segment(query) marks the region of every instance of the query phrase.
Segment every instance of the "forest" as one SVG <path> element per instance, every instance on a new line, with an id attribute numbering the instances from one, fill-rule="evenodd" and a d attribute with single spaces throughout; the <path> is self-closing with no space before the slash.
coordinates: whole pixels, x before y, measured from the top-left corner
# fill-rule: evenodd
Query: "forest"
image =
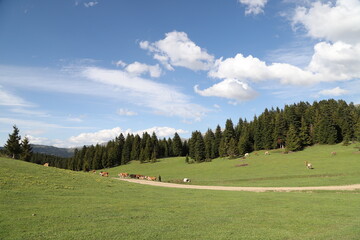
<path id="1" fill-rule="evenodd" d="M 42 154 L 32 153 L 31 157 L 27 156 L 24 160 L 40 164 L 47 162 L 51 166 L 79 171 L 88 171 L 92 169 L 108 168 L 125 164 L 133 160 L 137 160 L 141 162 L 155 162 L 160 158 L 180 156 L 186 156 L 186 163 L 199 163 L 220 157 L 235 158 L 256 150 L 282 148 L 285 152 L 298 151 L 315 144 L 331 144 L 342 143 L 346 145 L 353 141 L 360 141 L 360 105 L 348 104 L 344 101 L 330 99 L 312 103 L 302 102 L 290 105 L 285 105 L 283 109 L 265 109 L 261 115 L 255 117 L 250 121 L 240 118 L 235 125 L 231 119 L 227 119 L 223 130 L 218 124 L 214 130 L 209 129 L 204 133 L 197 131 L 192 132 L 190 140 L 182 140 L 176 132 L 173 138 L 167 138 L 159 139 L 155 133 L 150 134 L 145 132 L 141 135 L 126 134 L 126 137 L 122 134 L 105 144 L 86 146 L 75 150 L 74 156 L 70 158 L 63 158 Z"/>

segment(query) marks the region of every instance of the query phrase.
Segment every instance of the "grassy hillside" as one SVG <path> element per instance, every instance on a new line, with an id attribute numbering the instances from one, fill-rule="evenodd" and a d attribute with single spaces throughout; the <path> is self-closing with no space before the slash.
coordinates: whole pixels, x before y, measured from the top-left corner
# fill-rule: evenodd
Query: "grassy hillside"
<path id="1" fill-rule="evenodd" d="M 259 193 L 180 189 L 172 189 L 132 184 L 88 173 L 57 169 L 10 159 L 0 158 L 0 239 L 97 239 L 101 238 L 112 239 L 280 239 L 360 239 L 360 224 L 359 191 L 349 192 L 302 192 L 280 193 L 273 192 Z"/>
<path id="2" fill-rule="evenodd" d="M 117 176 L 118 173 L 125 172 L 155 176 L 161 175 L 164 181 L 175 181 L 186 177 L 192 179 L 192 184 L 205 185 L 244 186 L 318 186 L 341 185 L 360 183 L 360 154 L 354 145 L 347 146 L 337 145 L 317 145 L 296 153 L 286 154 L 279 150 L 270 151 L 270 155 L 265 156 L 263 151 L 259 151 L 257 156 L 253 153 L 247 159 L 216 159 L 211 162 L 198 164 L 185 164 L 185 157 L 163 159 L 159 159 L 155 164 L 149 163 L 141 164 L 137 161 L 134 161 L 130 164 L 113 168 L 108 170 L 111 176 Z M 310 170 L 305 167 L 304 161 L 312 162 L 314 169 Z M 337 154 L 335 156 L 331 155 L 334 150 Z M 249 164 L 246 166 L 238 166 L 243 164 Z"/>

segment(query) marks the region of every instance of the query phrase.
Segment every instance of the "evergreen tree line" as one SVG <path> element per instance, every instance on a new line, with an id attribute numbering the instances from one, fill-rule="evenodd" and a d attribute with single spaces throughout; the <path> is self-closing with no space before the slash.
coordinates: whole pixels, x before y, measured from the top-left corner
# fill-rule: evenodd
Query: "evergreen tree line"
<path id="1" fill-rule="evenodd" d="M 285 105 L 284 109 L 267 109 L 260 115 L 249 122 L 240 118 L 235 127 L 231 119 L 227 119 L 224 130 L 222 130 L 218 124 L 214 132 L 210 129 L 204 134 L 198 131 L 193 132 L 189 142 L 189 156 L 197 162 L 209 161 L 214 158 L 221 157 L 231 157 L 240 156 L 255 150 L 284 148 L 288 151 L 297 151 L 314 144 L 334 144 L 342 142 L 346 145 L 351 141 L 360 141 L 360 107 L 356 106 L 352 103 L 348 104 L 342 100 L 336 101 L 332 99 L 315 102 L 312 105 L 307 102 L 301 102 L 297 104 L 289 105 Z"/>
<path id="2" fill-rule="evenodd" d="M 232 157 L 241 156 L 248 152 L 265 149 L 286 148 L 286 151 L 297 151 L 314 144 L 334 144 L 342 142 L 346 145 L 351 141 L 360 141 L 360 108 L 352 103 L 348 104 L 344 101 L 331 99 L 312 103 L 305 102 L 289 105 L 285 105 L 284 109 L 265 109 L 261 115 L 255 116 L 252 121 L 240 118 L 235 126 L 230 118 L 226 121 L 224 130 L 218 124 L 214 131 L 209 128 L 205 134 L 195 130 L 188 141 L 182 141 L 176 132 L 173 138 L 164 139 L 158 139 L 154 132 L 151 136 L 146 132 L 141 135 L 127 134 L 126 138 L 122 134 L 104 145 L 86 146 L 75 150 L 74 157 L 70 158 L 64 158 L 43 154 L 33 154 L 27 138 L 20 142 L 19 130 L 14 125 L 14 133 L 10 135 L 5 147 L 7 154 L 11 157 L 40 164 L 48 163 L 52 166 L 79 171 L 85 170 L 108 168 L 126 164 L 132 160 L 138 160 L 142 163 L 147 162 L 155 162 L 159 158 L 181 156 L 186 156 L 186 162 L 204 162 L 219 157 Z"/>
<path id="3" fill-rule="evenodd" d="M 142 163 L 147 162 L 156 162 L 158 158 L 181 156 L 185 156 L 189 152 L 187 141 L 182 141 L 179 135 L 175 133 L 173 138 L 164 139 L 158 139 L 155 133 L 151 135 L 144 131 L 141 138 L 139 135 L 127 134 L 126 139 L 122 133 L 112 141 L 110 141 L 105 145 L 99 145 L 83 146 L 83 149 L 75 149 L 74 157 L 67 160 L 67 168 L 73 170 L 79 171 L 81 170 L 88 171 L 92 169 L 99 169 L 112 167 L 126 164 L 132 160 L 138 160 Z"/>

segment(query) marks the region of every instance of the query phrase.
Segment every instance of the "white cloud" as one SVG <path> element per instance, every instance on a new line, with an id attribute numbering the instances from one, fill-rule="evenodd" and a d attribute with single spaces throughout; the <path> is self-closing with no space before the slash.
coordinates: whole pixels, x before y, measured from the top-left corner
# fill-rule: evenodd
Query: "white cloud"
<path id="1" fill-rule="evenodd" d="M 267 2 L 267 0 L 238 0 L 240 3 L 246 5 L 246 9 L 245 13 L 246 15 L 251 14 L 252 14 L 256 15 L 264 12 L 263 9 L 265 6 Z"/>
<path id="2" fill-rule="evenodd" d="M 82 73 L 84 77 L 96 82 L 110 86 L 115 91 L 121 92 L 122 94 L 126 95 L 127 100 L 135 104 L 148 107 L 154 110 L 158 114 L 172 116 L 176 116 L 188 119 L 200 120 L 208 110 L 199 105 L 191 103 L 188 96 L 183 94 L 171 86 L 159 83 L 142 78 L 132 76 L 125 72 L 117 70 L 110 70 L 94 67 L 84 68 Z"/>
<path id="3" fill-rule="evenodd" d="M 324 75 L 324 80 L 327 81 L 345 80 L 349 80 L 353 78 L 360 78 L 360 42 L 353 45 L 338 41 L 333 44 L 324 42 L 317 43 L 314 48 L 315 52 L 309 65 L 308 69 L 314 72 L 318 72 Z"/>
<path id="4" fill-rule="evenodd" d="M 226 98 L 231 100 L 236 100 L 236 102 L 240 102 L 252 99 L 256 97 L 257 93 L 252 89 L 247 84 L 236 79 L 226 79 L 221 82 L 216 84 L 211 87 L 204 90 L 199 90 L 197 84 L 194 88 L 195 92 L 201 95 L 202 96 L 214 96 L 219 97 Z M 233 101 L 231 102 L 234 103 Z"/>
<path id="5" fill-rule="evenodd" d="M 65 72 L 52 69 L 18 67 L 6 66 L 0 65 L 0 84 L 26 89 L 28 91 L 34 90 L 39 91 L 87 95 L 104 98 L 111 98 L 123 102 L 129 102 L 138 106 L 150 108 L 157 114 L 172 116 L 199 121 L 209 110 L 202 106 L 191 102 L 191 97 L 182 93 L 175 87 L 170 85 L 158 83 L 147 79 L 134 76 L 122 70 L 112 70 L 94 67 L 77 67 L 67 68 Z"/>
<path id="6" fill-rule="evenodd" d="M 297 85 L 314 83 L 322 80 L 320 75 L 312 72 L 303 70 L 300 68 L 289 64 L 283 63 L 275 63 L 268 65 L 263 61 L 250 55 L 245 58 L 242 54 L 238 54 L 233 58 L 228 58 L 224 60 L 220 59 L 216 61 L 215 67 L 209 72 L 209 76 L 216 78 L 225 79 L 229 78 L 234 79 L 238 79 L 242 81 L 247 81 L 258 82 L 268 80 L 277 80 L 284 84 L 295 84 Z"/>
<path id="7" fill-rule="evenodd" d="M 131 74 L 137 76 L 143 75 L 143 74 L 147 73 L 152 77 L 160 77 L 162 73 L 160 66 L 158 64 L 154 65 L 148 65 L 143 63 L 135 62 L 126 66 L 125 71 L 126 71 Z"/>
<path id="8" fill-rule="evenodd" d="M 344 89 L 341 89 L 340 87 L 336 87 L 332 89 L 326 89 L 319 92 L 319 95 L 330 96 L 339 96 L 344 95 L 348 93 L 349 93 L 349 91 Z"/>
<path id="9" fill-rule="evenodd" d="M 88 8 L 89 7 L 93 7 L 99 3 L 96 1 L 92 1 L 84 3 L 84 6 Z"/>
<path id="10" fill-rule="evenodd" d="M 110 129 L 105 129 L 95 132 L 82 133 L 76 136 L 70 137 L 67 141 L 67 147 L 75 147 L 85 145 L 94 145 L 102 143 L 107 142 L 114 139 L 122 133 L 126 137 L 127 134 L 132 134 L 136 135 L 137 134 L 142 135 L 142 133 L 147 132 L 151 135 L 154 131 L 158 138 L 169 137 L 173 137 L 176 131 L 178 134 L 187 133 L 187 131 L 181 129 L 177 129 L 169 127 L 154 127 L 142 130 L 134 131 L 130 129 L 124 130 L 119 127 L 117 127 Z"/>
<path id="11" fill-rule="evenodd" d="M 179 66 L 188 68 L 192 70 L 209 70 L 213 63 L 214 57 L 198 46 L 192 41 L 188 37 L 186 33 L 182 32 L 173 31 L 173 32 L 166 33 L 166 37 L 163 39 L 156 42 L 152 43 L 145 41 L 140 42 L 140 47 L 154 54 L 153 58 L 160 62 L 169 70 L 173 70 L 173 66 Z"/>
<path id="12" fill-rule="evenodd" d="M 120 108 L 122 109 L 118 109 L 117 113 L 120 115 L 127 116 L 133 116 L 138 115 L 138 113 L 131 111 L 127 110 L 129 109 L 124 109 Z"/>
<path id="13" fill-rule="evenodd" d="M 144 132 L 149 132 L 147 133 L 151 134 L 154 132 L 158 138 L 171 137 L 173 137 L 176 132 L 179 134 L 189 133 L 188 132 L 188 131 L 181 129 L 177 129 L 169 127 L 153 127 L 147 129 L 134 132 L 134 134 L 138 134 L 140 135 Z"/>
<path id="14" fill-rule="evenodd" d="M 350 43 L 358 43 L 360 38 L 360 1 L 356 0 L 337 0 L 335 5 L 329 1 L 324 3 L 317 1 L 312 4 L 310 8 L 302 7 L 298 7 L 296 10 L 292 20 L 295 26 L 299 24 L 304 27 L 310 37 L 318 39 L 325 39 L 332 42 L 339 41 Z"/>
<path id="15" fill-rule="evenodd" d="M 10 111 L 16 113 L 25 115 L 29 116 L 30 115 L 40 117 L 50 117 L 51 115 L 43 111 L 41 111 L 25 109 L 21 107 L 15 107 L 17 108 L 10 109 Z"/>
<path id="16" fill-rule="evenodd" d="M 125 67 L 127 64 L 121 60 L 118 61 L 114 63 L 117 67 Z"/>
<path id="17" fill-rule="evenodd" d="M 0 105 L 9 106 L 25 107 L 34 106 L 21 98 L 9 92 L 5 91 L 1 85 L 0 86 Z"/>

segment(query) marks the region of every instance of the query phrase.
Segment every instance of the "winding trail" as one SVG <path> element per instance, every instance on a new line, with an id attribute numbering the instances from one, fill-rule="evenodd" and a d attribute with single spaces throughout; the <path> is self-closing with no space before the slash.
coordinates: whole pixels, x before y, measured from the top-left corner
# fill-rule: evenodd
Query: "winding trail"
<path id="1" fill-rule="evenodd" d="M 360 184 L 349 185 L 341 186 L 324 186 L 302 187 L 242 187 L 220 186 L 212 186 L 192 185 L 178 184 L 162 182 L 133 179 L 115 178 L 115 179 L 128 182 L 141 184 L 148 185 L 164 187 L 172 188 L 193 189 L 213 190 L 234 191 L 262 192 L 271 191 L 279 192 L 302 191 L 324 190 L 329 191 L 347 191 L 360 190 Z"/>

